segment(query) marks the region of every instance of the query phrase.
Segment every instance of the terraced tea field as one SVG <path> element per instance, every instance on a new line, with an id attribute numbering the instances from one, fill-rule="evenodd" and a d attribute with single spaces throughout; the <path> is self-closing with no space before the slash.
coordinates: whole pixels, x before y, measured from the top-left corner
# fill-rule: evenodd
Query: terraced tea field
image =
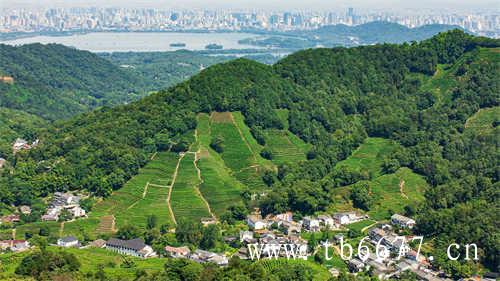
<path id="1" fill-rule="evenodd" d="M 171 217 L 167 205 L 167 198 L 170 182 L 174 172 L 178 157 L 176 154 L 168 152 L 162 152 L 157 154 L 153 160 L 140 170 L 139 174 L 135 176 L 124 185 L 124 187 L 116 191 L 108 198 L 96 204 L 91 214 L 91 218 L 99 218 L 113 215 L 116 219 L 116 227 L 118 228 L 126 224 L 133 224 L 137 226 L 142 227 L 146 225 L 147 217 L 152 214 L 156 215 L 158 219 L 158 224 L 163 224 L 171 221 Z M 109 230 L 110 224 L 106 221 L 101 221 L 100 230 Z"/>
<path id="2" fill-rule="evenodd" d="M 402 213 L 406 205 L 413 205 L 424 200 L 424 193 L 428 186 L 423 177 L 406 168 L 400 168 L 396 173 L 383 175 L 370 181 L 362 181 L 357 184 L 368 183 L 370 195 L 375 202 L 368 212 L 371 219 L 380 220 L 384 220 L 390 217 L 391 212 Z M 330 208 L 331 211 L 340 211 L 353 210 L 352 202 L 349 198 L 353 185 L 333 189 L 333 202 Z"/>
<path id="3" fill-rule="evenodd" d="M 197 221 L 204 217 L 211 217 L 205 204 L 202 199 L 198 194 L 195 188 L 202 183 L 199 181 L 196 168 L 194 164 L 195 157 L 194 153 L 188 153 L 182 158 L 176 180 L 172 188 L 170 203 L 177 221 L 181 218 L 191 219 Z"/>
<path id="4" fill-rule="evenodd" d="M 347 166 L 354 169 L 360 170 L 361 172 L 365 172 L 374 177 L 380 176 L 381 172 L 382 165 L 385 157 L 390 155 L 399 145 L 392 141 L 387 139 L 379 138 L 366 138 L 363 144 L 356 150 L 345 160 L 341 161 L 337 163 L 336 167 Z"/>
<path id="5" fill-rule="evenodd" d="M 290 132 L 285 130 L 268 129 L 264 131 L 265 137 L 266 145 L 271 151 L 273 155 L 272 161 L 277 164 L 290 163 L 301 161 L 306 159 L 306 154 L 310 147 L 299 138 Z"/>

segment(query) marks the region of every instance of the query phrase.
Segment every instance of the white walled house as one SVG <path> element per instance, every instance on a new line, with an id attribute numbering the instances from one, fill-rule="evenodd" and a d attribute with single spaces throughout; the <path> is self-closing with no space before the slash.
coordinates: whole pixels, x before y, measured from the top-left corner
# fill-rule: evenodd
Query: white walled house
<path id="1" fill-rule="evenodd" d="M 66 236 L 68 237 L 64 237 L 57 240 L 57 245 L 61 247 L 68 247 L 66 248 L 73 247 L 78 247 L 80 244 L 78 239 L 72 236 Z"/>
<path id="2" fill-rule="evenodd" d="M 130 240 L 123 240 L 114 238 L 110 238 L 106 243 L 105 248 L 112 251 L 116 252 L 120 254 L 133 256 L 143 258 L 153 257 L 158 256 L 151 247 L 145 244 L 143 240 L 139 238 L 134 239 Z"/>
<path id="3" fill-rule="evenodd" d="M 336 224 L 334 220 L 331 216 L 327 215 L 319 215 L 318 218 L 319 221 L 320 219 L 320 223 L 324 226 L 325 229 L 332 229 L 336 228 Z"/>
<path id="4" fill-rule="evenodd" d="M 303 225 L 307 230 L 312 231 L 319 231 L 320 227 L 320 220 L 317 219 L 312 217 L 311 217 L 308 216 L 303 218 Z"/>
<path id="5" fill-rule="evenodd" d="M 79 206 L 75 206 L 77 207 L 74 207 L 67 210 L 72 214 L 74 218 L 84 217 L 86 215 L 86 211 L 80 207 Z"/>
<path id="6" fill-rule="evenodd" d="M 395 214 L 391 216 L 391 222 L 393 225 L 397 225 L 403 228 L 409 228 L 409 229 L 413 228 L 416 222 L 412 219 L 398 214 Z"/>
<path id="7" fill-rule="evenodd" d="M 266 229 L 267 227 L 267 222 L 260 217 L 261 216 L 253 215 L 249 215 L 247 218 L 247 223 L 250 228 L 255 230 L 259 230 Z"/>

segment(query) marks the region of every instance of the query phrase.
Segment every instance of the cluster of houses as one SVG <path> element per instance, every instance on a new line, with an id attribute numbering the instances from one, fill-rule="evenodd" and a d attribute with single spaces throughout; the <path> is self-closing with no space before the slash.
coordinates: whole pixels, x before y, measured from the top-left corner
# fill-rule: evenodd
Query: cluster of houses
<path id="1" fill-rule="evenodd" d="M 405 237 L 406 242 L 397 235 L 393 230 L 393 226 L 409 229 L 414 227 L 415 222 L 413 219 L 397 214 L 391 216 L 391 222 L 392 226 L 387 224 L 371 228 L 368 233 L 370 243 L 376 247 L 379 242 L 387 249 L 388 253 L 382 253 L 378 256 L 374 253 L 370 253 L 364 262 L 356 256 L 348 261 L 349 270 L 354 273 L 369 269 L 372 271 L 375 276 L 382 280 L 400 276 L 403 272 L 408 270 L 414 272 L 420 280 L 432 281 L 443 280 L 441 273 L 433 271 L 426 257 L 410 248 L 407 243 L 413 237 Z M 402 252 L 403 256 L 400 260 L 389 258 L 390 252 L 397 256 Z"/>
<path id="2" fill-rule="evenodd" d="M 348 212 L 336 213 L 331 216 L 326 214 L 315 217 L 311 216 L 308 216 L 297 222 L 293 221 L 293 212 L 288 212 L 280 214 L 274 216 L 270 215 L 263 219 L 258 209 L 256 209 L 255 212 L 247 216 L 247 224 L 251 230 L 261 230 L 268 229 L 274 225 L 278 226 L 286 234 L 299 233 L 303 230 L 310 232 L 317 232 L 323 230 L 336 230 L 341 229 L 343 225 L 354 223 L 368 218 L 368 215 L 360 215 L 355 212 Z"/>
<path id="3" fill-rule="evenodd" d="M 216 264 L 220 266 L 226 266 L 228 263 L 228 258 L 224 255 L 199 249 L 192 252 L 189 248 L 185 246 L 179 247 L 166 246 L 164 249 L 168 256 L 175 258 L 184 258 L 192 260 L 199 263 L 208 263 L 208 262 Z"/>
<path id="4" fill-rule="evenodd" d="M 8 250 L 9 250 L 13 252 L 21 252 L 30 249 L 30 245 L 28 241 L 24 240 L 4 240 L 0 241 L 0 252 L 4 252 Z"/>
<path id="5" fill-rule="evenodd" d="M 30 145 L 26 140 L 19 138 L 18 137 L 14 143 L 13 142 L 12 149 L 14 154 L 22 150 L 28 150 L 35 147 L 39 144 L 39 140 L 37 139 L 33 142 Z"/>
<path id="6" fill-rule="evenodd" d="M 273 248 L 277 249 L 281 245 L 294 245 L 297 249 L 303 246 L 307 246 L 308 242 L 302 238 L 296 233 L 285 234 L 281 233 L 277 233 L 270 230 L 256 230 L 254 231 L 240 231 L 239 235 L 240 237 L 239 239 L 242 246 L 235 255 L 241 259 L 246 259 L 250 258 L 248 250 L 248 245 L 256 244 L 260 245 L 264 245 L 262 252 L 267 252 L 273 249 Z M 286 251 L 280 251 L 279 254 L 280 257 L 286 257 Z M 267 259 L 267 256 L 262 257 Z"/>
<path id="7" fill-rule="evenodd" d="M 70 212 L 73 218 L 85 217 L 86 213 L 85 210 L 80 207 L 80 197 L 70 193 L 66 193 L 56 192 L 53 197 L 52 201 L 50 203 L 46 212 L 41 219 L 44 221 L 57 221 L 62 211 L 66 210 Z"/>

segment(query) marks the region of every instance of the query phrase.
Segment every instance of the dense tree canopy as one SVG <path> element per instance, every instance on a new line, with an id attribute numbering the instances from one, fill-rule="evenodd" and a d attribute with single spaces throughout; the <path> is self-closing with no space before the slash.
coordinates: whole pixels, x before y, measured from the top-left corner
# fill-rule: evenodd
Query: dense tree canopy
<path id="1" fill-rule="evenodd" d="M 181 84 L 128 105 L 101 109 L 64 121 L 38 133 L 42 141 L 38 149 L 16 154 L 13 173 L 6 173 L 0 180 L 0 202 L 20 204 L 53 192 L 84 188 L 98 196 L 108 196 L 113 189 L 119 188 L 146 163 L 147 155 L 154 149 L 167 149 L 173 142 L 172 151 L 184 151 L 192 141 L 192 131 L 196 126 L 196 114 L 200 112 L 223 111 L 241 111 L 256 140 L 265 128 L 286 128 L 275 109 L 288 109 L 288 129 L 313 146 L 306 162 L 279 167 L 276 180 L 269 180 L 270 190 L 261 203 L 262 211 L 268 213 L 292 210 L 305 214 L 324 210 L 331 200 L 330 193 L 336 187 L 355 183 L 371 176 L 348 168 L 335 168 L 337 162 L 346 158 L 367 136 L 390 138 L 400 143 L 401 147 L 384 165 L 384 171 L 389 172 L 397 167 L 408 167 L 425 177 L 432 187 L 426 194 L 426 204 L 419 209 L 418 231 L 445 240 L 472 240 L 485 250 L 484 262 L 491 267 L 498 263 L 498 222 L 495 217 L 499 208 L 498 191 L 498 127 L 486 132 L 476 133 L 464 130 L 465 121 L 481 108 L 498 106 L 500 89 L 498 51 L 490 52 L 482 48 L 500 47 L 498 40 L 474 37 L 457 30 L 438 35 L 424 42 L 399 45 L 380 45 L 351 48 L 317 49 L 298 52 L 271 66 L 241 59 L 213 66 Z M 199 244 L 202 238 L 195 225 L 180 221 L 178 240 Z M 366 190 L 360 189 L 353 195 L 362 208 L 370 208 Z M 442 78 L 435 71 L 445 73 Z"/>

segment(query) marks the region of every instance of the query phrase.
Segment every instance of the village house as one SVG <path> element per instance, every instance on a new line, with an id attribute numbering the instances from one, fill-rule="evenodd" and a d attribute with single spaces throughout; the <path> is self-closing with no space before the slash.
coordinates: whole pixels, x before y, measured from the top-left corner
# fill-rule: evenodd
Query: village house
<path id="1" fill-rule="evenodd" d="M 20 138 L 17 138 L 15 142 L 13 143 L 12 148 L 14 154 L 22 150 L 28 150 L 37 146 L 39 142 L 39 140 L 38 139 L 34 141 L 31 145 L 25 140 Z"/>
<path id="2" fill-rule="evenodd" d="M 349 224 L 359 221 L 367 217 L 365 216 L 359 216 L 355 213 L 357 212 L 344 212 L 340 213 L 335 213 L 333 217 L 334 219 L 337 223 L 342 225 Z"/>
<path id="3" fill-rule="evenodd" d="M 275 216 L 275 220 L 279 221 L 283 221 L 292 222 L 293 220 L 293 213 L 289 211 L 284 213 L 278 214 Z"/>
<path id="4" fill-rule="evenodd" d="M 74 247 L 79 247 L 80 245 L 79 241 L 76 237 L 72 236 L 66 236 L 68 237 L 64 237 L 57 240 L 57 245 L 61 247 L 67 247 L 65 248 Z"/>
<path id="5" fill-rule="evenodd" d="M 58 221 L 59 217 L 59 213 L 58 210 L 52 209 L 48 210 L 47 209 L 47 213 L 41 216 L 41 220 L 44 221 Z"/>
<path id="6" fill-rule="evenodd" d="M 403 228 L 409 228 L 409 229 L 413 228 L 416 222 L 412 219 L 398 214 L 395 214 L 391 216 L 391 223 L 394 225 L 396 225 Z"/>
<path id="7" fill-rule="evenodd" d="M 120 254 L 133 256 L 143 258 L 154 257 L 157 255 L 152 248 L 144 243 L 144 240 L 138 238 L 130 240 L 123 240 L 114 238 L 110 238 L 106 243 L 105 248 L 112 251 L 117 252 Z"/>
<path id="8" fill-rule="evenodd" d="M 31 209 L 29 206 L 23 205 L 24 206 L 20 206 L 19 209 L 20 212 L 25 215 L 30 215 L 32 210 Z"/>
<path id="9" fill-rule="evenodd" d="M 190 253 L 190 249 L 189 248 L 185 246 L 181 247 L 175 247 L 169 246 L 167 245 L 164 249 L 168 256 L 175 258 L 186 258 L 188 257 Z"/>
<path id="10" fill-rule="evenodd" d="M 240 231 L 239 235 L 240 241 L 241 242 L 247 241 L 252 241 L 254 239 L 254 235 L 252 231 Z"/>
<path id="11" fill-rule="evenodd" d="M 386 236 L 390 233 L 388 233 L 384 230 L 378 227 L 374 227 L 369 230 L 368 235 L 370 238 L 375 244 L 381 239 L 385 236 Z"/>
<path id="12" fill-rule="evenodd" d="M 318 218 L 319 221 L 320 219 L 320 224 L 322 225 L 324 229 L 329 230 L 338 228 L 337 227 L 337 225 L 332 217 L 328 215 L 319 215 Z"/>
<path id="13" fill-rule="evenodd" d="M 3 251 L 10 249 L 11 251 L 16 252 L 20 252 L 26 250 L 30 248 L 29 242 L 25 240 L 2 240 L 4 241 L 0 241 L 0 250 Z"/>
<path id="14" fill-rule="evenodd" d="M 311 217 L 308 216 L 303 218 L 303 225 L 305 229 L 312 232 L 316 232 L 320 230 L 320 222 L 318 219 Z"/>
<path id="15" fill-rule="evenodd" d="M 100 248 L 104 248 L 106 243 L 106 241 L 102 239 L 98 239 L 94 241 L 93 241 L 88 245 L 91 247 Z"/>
<path id="16" fill-rule="evenodd" d="M 214 263 L 220 266 L 226 266 L 229 262 L 227 258 L 223 255 L 211 252 L 198 249 L 197 248 L 189 257 L 189 259 L 201 263 L 205 263 L 209 262 Z"/>
<path id="17" fill-rule="evenodd" d="M 283 232 L 287 235 L 297 234 L 301 232 L 301 225 L 297 223 L 292 221 L 290 222 L 286 221 L 282 221 L 284 222 L 281 222 L 280 227 L 285 231 Z"/>
<path id="18" fill-rule="evenodd" d="M 356 258 L 353 258 L 348 261 L 348 267 L 351 272 L 355 272 L 354 273 L 363 271 L 363 270 L 366 266 L 362 261 Z"/>
<path id="19" fill-rule="evenodd" d="M 247 216 L 247 223 L 250 228 L 255 230 L 259 230 L 266 229 L 267 227 L 267 221 L 263 220 L 261 216 L 259 215 L 253 214 Z"/>
<path id="20" fill-rule="evenodd" d="M 10 76 L 0 76 L 0 82 L 8 84 L 14 84 L 14 78 Z"/>
<path id="21" fill-rule="evenodd" d="M 57 221 L 62 210 L 65 209 L 69 211 L 74 218 L 84 217 L 86 215 L 86 211 L 80 207 L 79 203 L 81 198 L 70 193 L 55 192 L 53 198 L 46 212 L 42 217 L 42 221 Z"/>
<path id="22" fill-rule="evenodd" d="M 86 215 L 86 211 L 80 207 L 78 206 L 70 208 L 68 210 L 72 215 L 75 218 L 84 217 Z"/>
<path id="23" fill-rule="evenodd" d="M 0 218 L 1 223 L 13 223 L 20 222 L 20 216 L 17 214 L 9 214 L 11 215 L 7 215 Z"/>
<path id="24" fill-rule="evenodd" d="M 336 268 L 333 267 L 328 270 L 330 272 L 331 276 L 335 278 L 339 277 L 340 273 L 340 271 Z"/>
<path id="25" fill-rule="evenodd" d="M 338 234 L 334 235 L 334 238 L 333 238 L 335 242 L 340 243 L 341 240 L 344 239 L 345 239 L 344 236 L 344 234 Z"/>
<path id="26" fill-rule="evenodd" d="M 206 217 L 208 218 L 201 218 L 200 221 L 202 225 L 206 227 L 207 226 L 212 224 L 216 224 L 217 222 L 214 218 L 210 217 Z"/>

